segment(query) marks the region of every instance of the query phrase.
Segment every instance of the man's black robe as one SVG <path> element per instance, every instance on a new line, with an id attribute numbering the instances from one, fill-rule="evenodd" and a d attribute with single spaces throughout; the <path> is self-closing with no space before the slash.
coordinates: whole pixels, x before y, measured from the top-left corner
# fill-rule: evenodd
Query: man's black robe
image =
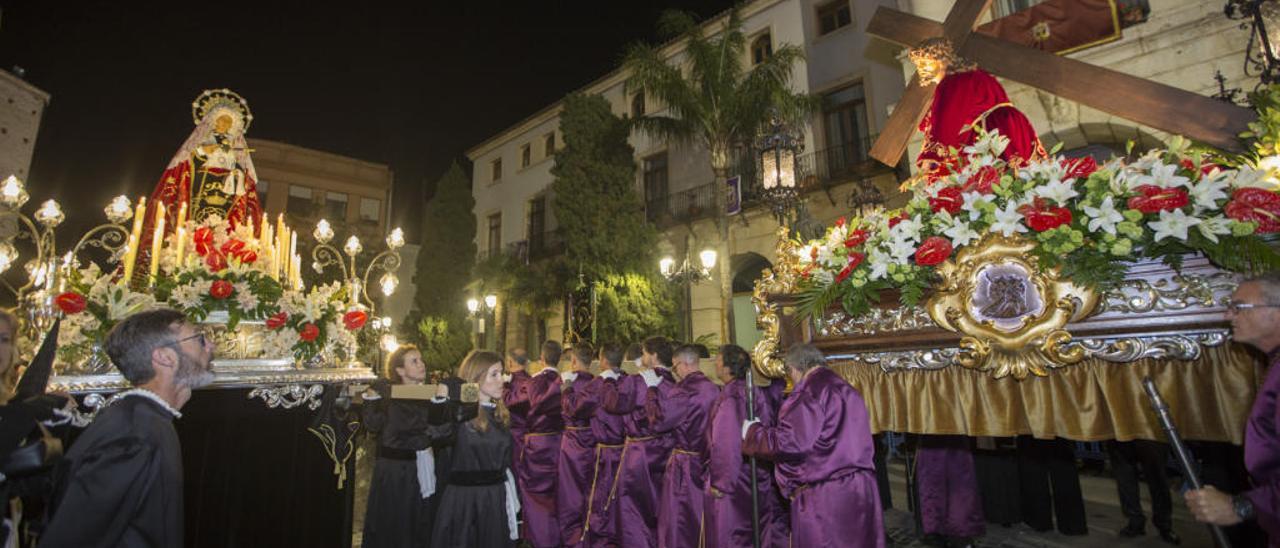
<path id="1" fill-rule="evenodd" d="M 139 396 L 127 396 L 102 410 L 90 426 L 75 442 L 58 468 L 52 516 L 39 545 L 43 548 L 136 547 L 175 547 L 183 545 L 183 475 L 181 449 L 173 423 L 174 415 L 155 401 Z"/>

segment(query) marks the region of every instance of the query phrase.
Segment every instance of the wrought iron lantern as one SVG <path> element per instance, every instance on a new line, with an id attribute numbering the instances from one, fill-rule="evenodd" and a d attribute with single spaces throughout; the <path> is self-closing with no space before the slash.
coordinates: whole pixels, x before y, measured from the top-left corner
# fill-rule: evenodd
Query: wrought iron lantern
<path id="1" fill-rule="evenodd" d="M 1250 39 L 1245 52 L 1246 56 L 1244 66 L 1246 75 L 1259 77 L 1261 86 L 1280 82 L 1280 0 L 1229 0 L 1223 9 L 1226 17 L 1233 20 L 1243 20 L 1241 28 L 1250 28 Z"/>
<path id="2" fill-rule="evenodd" d="M 760 153 L 760 174 L 762 186 L 762 197 L 768 202 L 775 217 L 781 225 L 789 226 L 796 216 L 800 199 L 796 159 L 799 152 L 803 147 L 803 138 L 790 130 L 775 113 L 771 121 L 768 133 L 762 137 L 759 147 Z"/>

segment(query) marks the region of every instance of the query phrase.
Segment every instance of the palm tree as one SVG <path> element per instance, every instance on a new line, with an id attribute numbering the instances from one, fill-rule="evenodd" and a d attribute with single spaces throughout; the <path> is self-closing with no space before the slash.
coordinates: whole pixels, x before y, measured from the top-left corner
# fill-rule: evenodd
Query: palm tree
<path id="1" fill-rule="evenodd" d="M 679 62 L 667 59 L 660 48 L 641 43 L 631 46 L 624 57 L 623 68 L 630 74 L 624 87 L 628 94 L 643 92 L 647 99 L 655 99 L 666 109 L 655 114 L 637 117 L 633 122 L 640 131 L 658 139 L 699 144 L 708 152 L 710 166 L 719 184 L 729 176 L 732 151 L 737 147 L 751 144 L 774 115 L 794 123 L 816 110 L 818 103 L 815 97 L 793 91 L 790 85 L 795 65 L 804 59 L 803 50 L 793 45 L 779 45 L 768 59 L 747 68 L 746 42 L 739 10 L 735 7 L 729 13 L 719 33 L 712 33 L 702 27 L 691 14 L 679 11 L 665 11 L 659 20 L 658 31 L 663 37 L 683 41 L 684 50 Z M 720 242 L 718 251 L 721 307 L 720 343 L 731 342 L 732 297 L 727 217 L 722 192 L 711 192 Z"/>

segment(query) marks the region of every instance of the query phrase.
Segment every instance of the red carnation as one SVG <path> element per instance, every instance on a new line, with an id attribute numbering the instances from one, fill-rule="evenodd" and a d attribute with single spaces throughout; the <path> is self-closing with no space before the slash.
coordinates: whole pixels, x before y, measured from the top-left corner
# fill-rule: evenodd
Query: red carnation
<path id="1" fill-rule="evenodd" d="M 270 329 L 278 329 L 286 325 L 289 316 L 287 312 L 281 311 L 267 318 L 265 322 L 266 327 Z"/>
<path id="2" fill-rule="evenodd" d="M 196 253 L 200 256 L 205 256 L 213 249 L 214 239 L 212 230 L 207 227 L 199 227 L 193 234 L 194 245 Z"/>
<path id="3" fill-rule="evenodd" d="M 924 266 L 930 266 L 939 264 L 948 259 L 951 254 L 953 249 L 951 243 L 945 238 L 938 236 L 934 236 L 926 238 L 916 252 L 915 257 L 917 264 Z"/>
<path id="4" fill-rule="evenodd" d="M 1135 188 L 1139 195 L 1129 198 L 1127 204 L 1130 209 L 1134 209 L 1146 214 L 1162 211 L 1169 211 L 1186 206 L 1190 202 L 1186 190 L 1175 188 L 1163 188 L 1152 185 L 1142 185 Z"/>
<path id="5" fill-rule="evenodd" d="M 227 262 L 225 256 L 221 253 L 215 250 L 211 250 L 205 257 L 205 262 L 209 270 L 216 273 L 221 271 L 227 267 Z"/>
<path id="6" fill-rule="evenodd" d="M 844 244 L 846 248 L 852 248 L 868 241 L 869 235 L 865 230 L 858 229 L 851 232 L 845 241 Z"/>
<path id="7" fill-rule="evenodd" d="M 1258 223 L 1257 232 L 1262 233 L 1280 232 L 1280 195 L 1260 188 L 1242 188 L 1235 192 L 1230 202 L 1226 205 L 1225 210 L 1228 217 L 1239 221 L 1253 221 Z"/>
<path id="8" fill-rule="evenodd" d="M 1061 164 L 1066 173 L 1064 178 L 1073 178 L 1078 180 L 1082 180 L 1088 177 L 1098 169 L 1096 161 L 1093 157 L 1087 156 L 1086 157 L 1075 159 L 1064 159 Z"/>
<path id="9" fill-rule="evenodd" d="M 985 166 L 969 177 L 962 188 L 962 192 L 970 192 L 975 191 L 981 194 L 990 194 L 994 185 L 1000 181 L 1000 173 L 992 166 Z"/>
<path id="10" fill-rule="evenodd" d="M 225 280 L 217 280 L 211 283 L 209 291 L 210 296 L 216 299 L 225 299 L 231 296 L 234 291 L 233 285 L 229 282 Z"/>
<path id="11" fill-rule="evenodd" d="M 343 325 L 349 330 L 357 330 L 364 326 L 368 318 L 367 313 L 361 310 L 352 310 L 343 315 Z"/>
<path id="12" fill-rule="evenodd" d="M 55 298 L 55 305 L 64 313 L 69 315 L 78 313 L 86 309 L 87 302 L 84 296 L 75 292 L 66 292 L 59 295 Z"/>
<path id="13" fill-rule="evenodd" d="M 897 215 L 893 217 L 888 220 L 888 227 L 892 228 L 902 221 L 907 220 L 909 217 L 908 212 L 904 211 Z"/>
<path id="14" fill-rule="evenodd" d="M 963 191 L 958 187 L 947 187 L 938 191 L 936 197 L 929 198 L 929 204 L 932 212 L 935 213 L 944 210 L 953 215 L 959 212 L 963 205 Z"/>
<path id="15" fill-rule="evenodd" d="M 299 338 L 306 342 L 313 342 L 319 335 L 319 329 L 314 323 L 306 323 L 299 332 Z"/>
<path id="16" fill-rule="evenodd" d="M 1038 232 L 1046 231 L 1071 222 L 1073 217 L 1069 209 L 1062 207 L 1050 207 L 1041 199 L 1037 198 L 1032 204 L 1024 205 L 1019 211 L 1024 215 L 1028 227 Z"/>
<path id="17" fill-rule="evenodd" d="M 865 259 L 865 254 L 858 252 L 853 252 L 848 257 L 848 263 L 838 274 L 834 280 L 838 283 L 842 282 L 848 278 L 851 274 Z"/>

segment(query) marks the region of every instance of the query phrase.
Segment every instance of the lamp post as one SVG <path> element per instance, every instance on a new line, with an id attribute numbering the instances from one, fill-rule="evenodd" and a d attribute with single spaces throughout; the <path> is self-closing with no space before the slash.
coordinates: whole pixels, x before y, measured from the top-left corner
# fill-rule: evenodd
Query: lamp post
<path id="1" fill-rule="evenodd" d="M 766 134 L 762 136 L 759 146 L 760 152 L 760 174 L 763 191 L 762 195 L 769 204 L 773 214 L 780 225 L 790 227 L 798 214 L 800 194 L 797 184 L 796 159 L 798 153 L 803 147 L 803 139 L 786 127 L 780 116 L 775 113 Z"/>
<path id="2" fill-rule="evenodd" d="M 497 296 L 493 294 L 488 294 L 481 300 L 474 298 L 469 298 L 466 303 L 469 312 L 475 322 L 476 328 L 474 332 L 474 337 L 473 346 L 478 349 L 489 349 L 489 343 L 486 328 L 486 319 L 493 316 L 495 313 L 498 302 Z"/>
<path id="3" fill-rule="evenodd" d="M 718 254 L 714 249 L 710 248 L 703 249 L 699 254 L 696 264 L 690 254 L 691 246 L 686 246 L 686 255 L 678 264 L 672 256 L 664 256 L 659 262 L 660 271 L 668 281 L 679 284 L 683 286 L 684 300 L 684 338 L 686 342 L 693 342 L 692 316 L 691 286 L 702 281 L 709 279 L 711 271 L 715 266 L 718 259 Z"/>
<path id="4" fill-rule="evenodd" d="M 1259 87 L 1280 82 L 1280 0 L 1229 0 L 1224 7 L 1226 18 L 1234 20 L 1248 20 L 1241 24 L 1241 28 L 1250 28 L 1250 38 L 1245 52 L 1246 56 L 1244 66 L 1246 75 L 1260 77 Z"/>

